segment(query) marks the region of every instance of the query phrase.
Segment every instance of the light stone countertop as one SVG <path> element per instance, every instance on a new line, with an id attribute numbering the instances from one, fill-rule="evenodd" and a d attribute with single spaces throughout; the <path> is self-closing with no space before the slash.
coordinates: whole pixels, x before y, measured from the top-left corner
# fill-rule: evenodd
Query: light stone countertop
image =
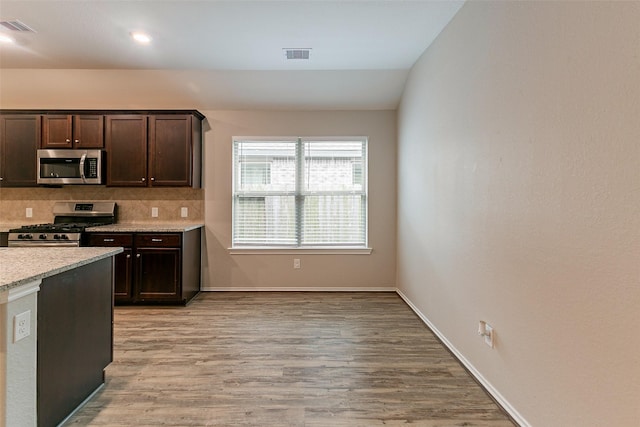
<path id="1" fill-rule="evenodd" d="M 120 223 L 86 228 L 86 232 L 128 232 L 132 233 L 137 232 L 185 232 L 203 227 L 205 225 L 201 223 L 187 223 L 173 222 L 169 223 L 159 222 L 146 222 L 144 223 Z"/>
<path id="2" fill-rule="evenodd" d="M 22 247 L 12 248 L 2 247 L 0 251 L 0 292 L 4 291 L 38 280 L 48 277 L 118 254 L 124 250 L 120 247 L 46 247 L 26 248 Z"/>

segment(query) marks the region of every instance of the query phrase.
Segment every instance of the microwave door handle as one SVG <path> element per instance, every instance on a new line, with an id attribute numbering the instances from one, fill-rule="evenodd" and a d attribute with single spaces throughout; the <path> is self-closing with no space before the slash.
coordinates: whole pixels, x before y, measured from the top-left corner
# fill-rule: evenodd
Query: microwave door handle
<path id="1" fill-rule="evenodd" d="M 83 182 L 86 182 L 85 171 L 85 161 L 87 156 L 86 152 L 85 154 L 82 154 L 80 161 L 79 168 L 80 166 L 80 175 Z"/>

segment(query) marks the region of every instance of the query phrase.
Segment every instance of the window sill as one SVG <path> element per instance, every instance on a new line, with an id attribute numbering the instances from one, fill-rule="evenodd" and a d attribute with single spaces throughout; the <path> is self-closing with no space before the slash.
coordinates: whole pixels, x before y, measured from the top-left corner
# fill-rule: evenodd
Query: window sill
<path id="1" fill-rule="evenodd" d="M 296 248 L 274 247 L 244 247 L 240 248 L 228 248 L 229 255 L 253 255 L 258 254 L 281 255 L 298 255 L 302 254 L 325 255 L 370 255 L 374 249 L 370 248 L 359 248 L 337 247 L 316 247 Z"/>

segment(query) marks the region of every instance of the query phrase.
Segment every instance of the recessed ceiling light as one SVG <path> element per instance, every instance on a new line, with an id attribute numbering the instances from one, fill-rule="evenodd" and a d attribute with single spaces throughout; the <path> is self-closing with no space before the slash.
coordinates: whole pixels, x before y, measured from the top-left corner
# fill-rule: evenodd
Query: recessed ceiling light
<path id="1" fill-rule="evenodd" d="M 144 44 L 149 44 L 151 41 L 151 37 L 145 33 L 141 32 L 132 32 L 131 35 L 133 39 L 139 43 Z"/>
<path id="2" fill-rule="evenodd" d="M 14 43 L 15 41 L 12 37 L 0 34 L 0 43 Z"/>

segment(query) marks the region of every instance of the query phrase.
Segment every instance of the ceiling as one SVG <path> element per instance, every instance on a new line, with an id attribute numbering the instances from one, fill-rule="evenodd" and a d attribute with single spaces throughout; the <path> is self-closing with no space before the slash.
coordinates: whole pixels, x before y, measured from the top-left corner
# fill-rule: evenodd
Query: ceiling
<path id="1" fill-rule="evenodd" d="M 46 0 L 42 1 L 2 0 L 0 4 L 0 20 L 19 20 L 36 32 L 19 32 L 0 27 L 0 33 L 16 39 L 13 45 L 0 44 L 0 70 L 26 69 L 153 70 L 223 74 L 232 86 L 243 87 L 244 82 L 257 93 L 263 85 L 274 105 L 278 103 L 277 95 L 267 87 L 272 79 L 279 84 L 284 80 L 315 87 L 310 96 L 319 96 L 318 105 L 344 104 L 344 95 L 334 89 L 337 82 L 359 82 L 357 90 L 348 91 L 350 96 L 367 96 L 367 92 L 380 89 L 384 96 L 376 96 L 370 108 L 386 107 L 397 104 L 409 69 L 463 5 L 463 0 L 438 1 L 370 0 L 337 1 L 305 0 L 274 1 L 172 0 Z M 282 48 L 311 48 L 310 60 L 286 60 Z M 149 45 L 136 44 L 129 33 L 139 30 L 147 32 L 153 39 Z M 362 82 L 353 71 L 362 71 Z M 314 106 L 313 99 L 306 99 L 305 104 Z"/>

